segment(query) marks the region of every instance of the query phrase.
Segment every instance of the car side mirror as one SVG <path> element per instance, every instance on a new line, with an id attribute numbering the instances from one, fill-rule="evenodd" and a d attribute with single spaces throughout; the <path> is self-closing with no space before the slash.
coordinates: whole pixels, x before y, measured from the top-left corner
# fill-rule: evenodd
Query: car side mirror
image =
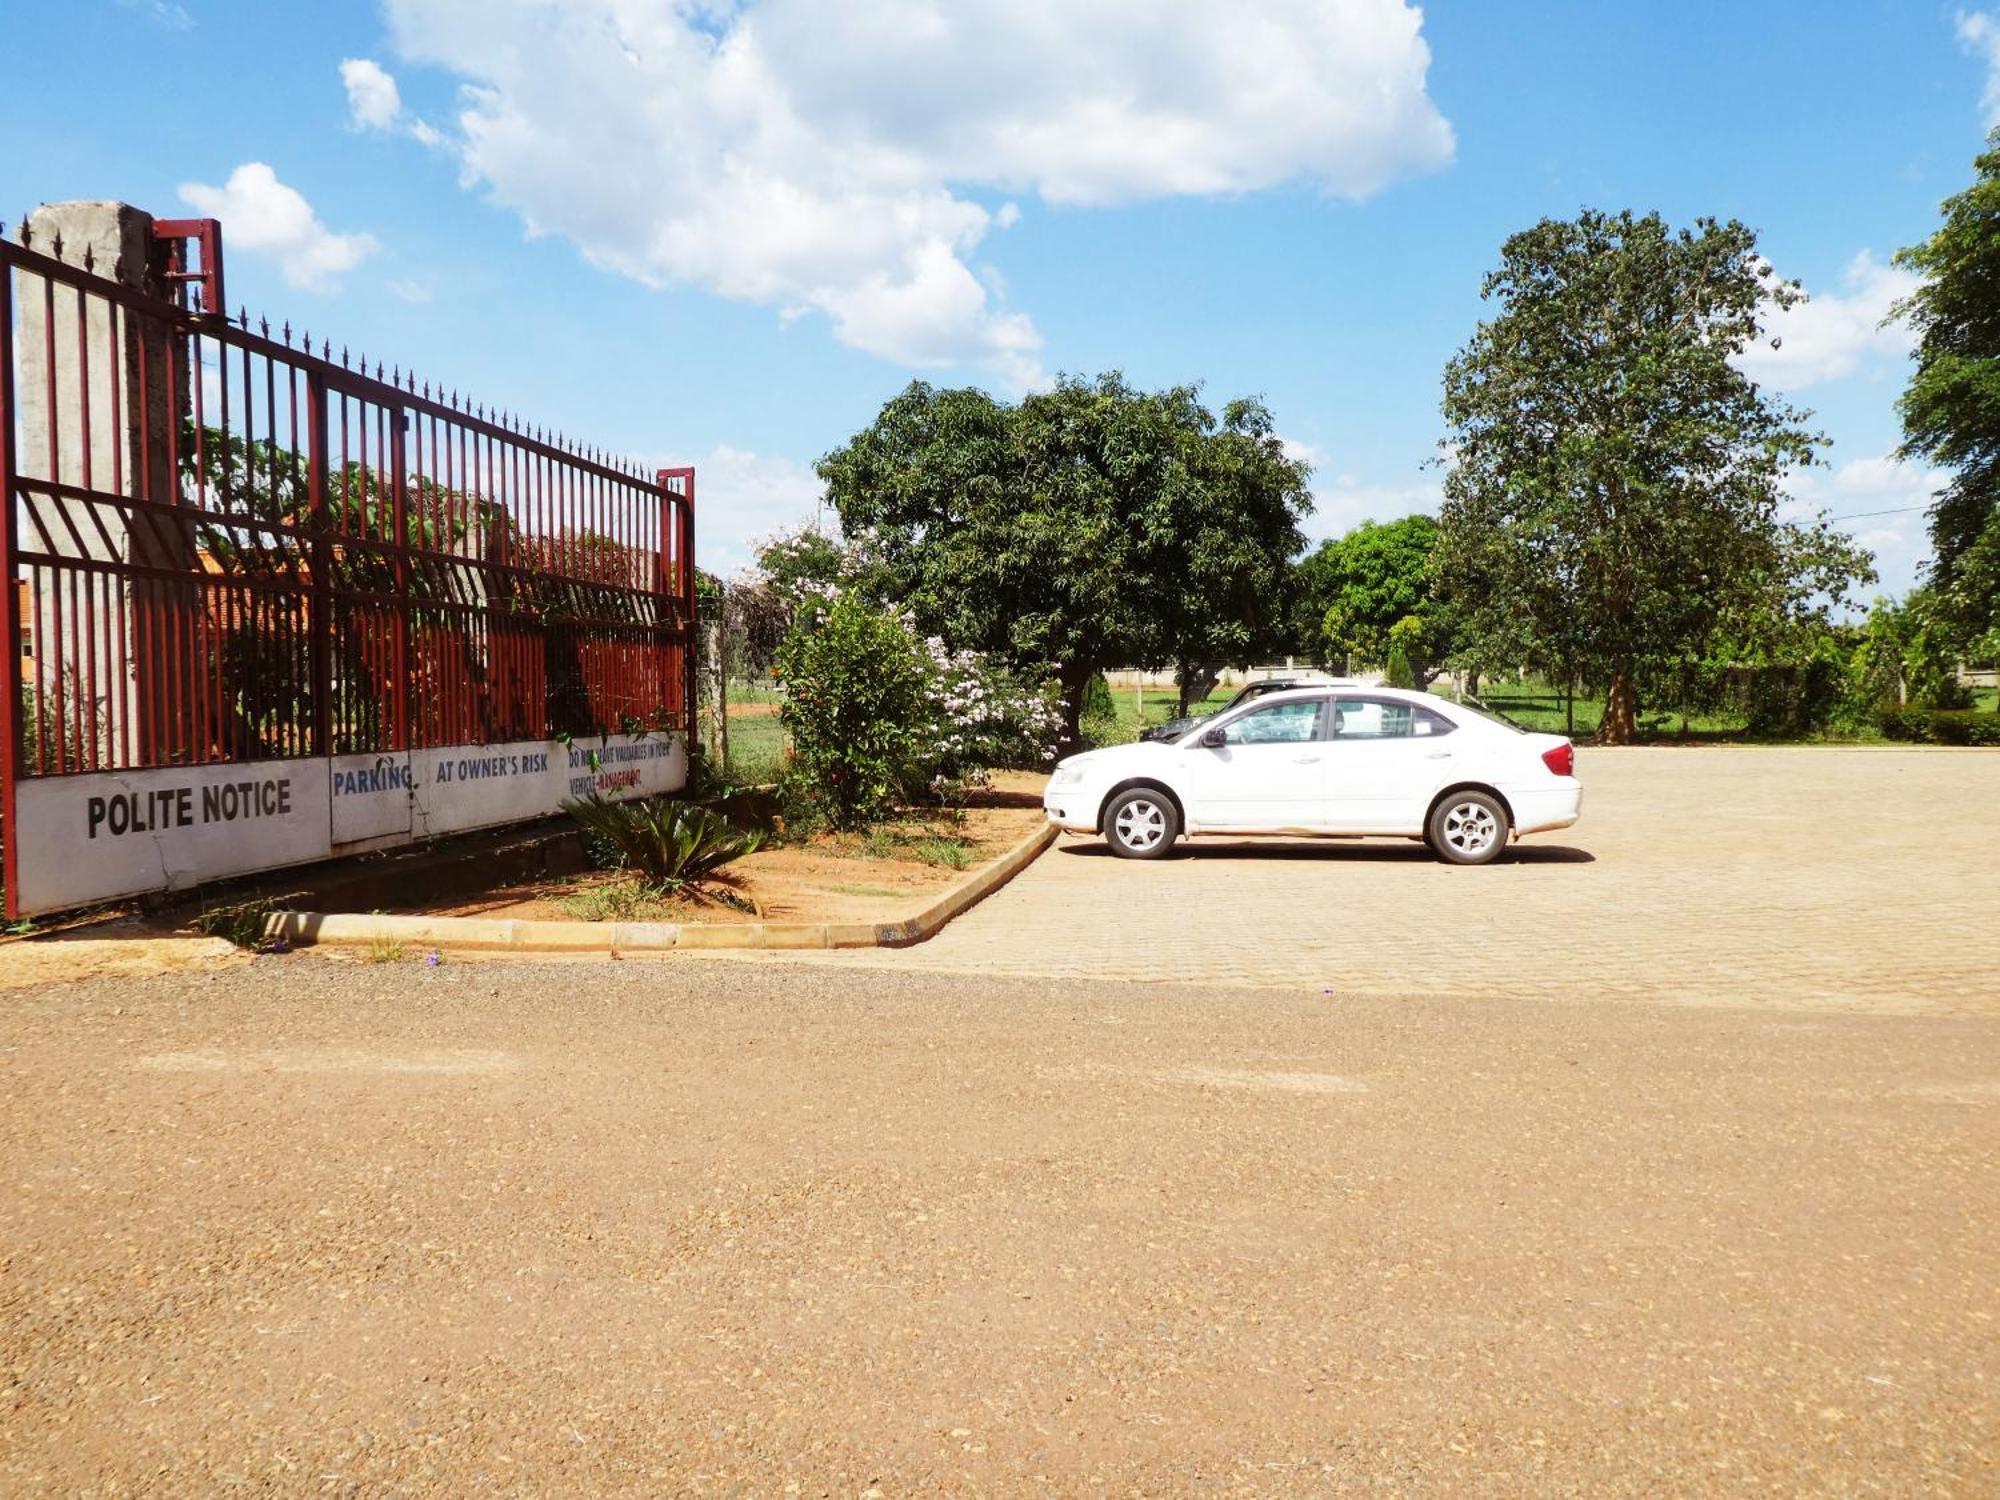
<path id="1" fill-rule="evenodd" d="M 1210 728 L 1202 734 L 1200 744 L 1206 748 L 1222 748 L 1227 742 L 1225 730 L 1218 728 Z"/>

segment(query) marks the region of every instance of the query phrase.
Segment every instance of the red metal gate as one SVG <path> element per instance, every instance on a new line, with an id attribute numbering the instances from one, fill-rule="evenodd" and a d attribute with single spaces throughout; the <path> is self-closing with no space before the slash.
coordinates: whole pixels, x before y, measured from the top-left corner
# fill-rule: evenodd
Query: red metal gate
<path id="1" fill-rule="evenodd" d="M 58 244 L 0 242 L 0 638 L 8 641 L 0 724 L 0 788 L 8 914 L 16 894 L 15 791 L 28 778 L 690 727 L 693 699 L 692 469 L 644 471 L 321 340 L 220 313 L 220 239 L 210 221 L 163 222 L 150 287 L 111 281 Z"/>

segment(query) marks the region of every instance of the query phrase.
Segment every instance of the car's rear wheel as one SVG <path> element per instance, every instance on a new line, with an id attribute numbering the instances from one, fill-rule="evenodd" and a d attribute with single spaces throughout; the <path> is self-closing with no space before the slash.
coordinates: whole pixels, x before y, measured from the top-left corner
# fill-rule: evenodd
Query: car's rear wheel
<path id="1" fill-rule="evenodd" d="M 1449 794 L 1436 805 L 1429 821 L 1428 842 L 1438 857 L 1452 864 L 1478 865 L 1493 861 L 1505 848 L 1508 832 L 1508 815 L 1497 798 L 1485 792 L 1461 791 Z"/>
<path id="2" fill-rule="evenodd" d="M 1180 831 L 1180 819 L 1173 802 L 1163 791 L 1142 787 L 1126 791 L 1113 798 L 1106 807 L 1103 819 L 1104 836 L 1112 852 L 1120 858 L 1160 859 L 1170 851 Z"/>

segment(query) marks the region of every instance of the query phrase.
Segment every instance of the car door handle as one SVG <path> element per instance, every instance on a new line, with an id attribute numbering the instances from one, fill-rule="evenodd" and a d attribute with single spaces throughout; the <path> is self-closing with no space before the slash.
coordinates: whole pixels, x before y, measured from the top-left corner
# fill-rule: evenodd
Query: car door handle
<path id="1" fill-rule="evenodd" d="M 1295 763 L 1302 764 L 1310 764 L 1317 763 L 1321 757 L 1317 755 L 1308 755 L 1295 757 Z"/>
<path id="2" fill-rule="evenodd" d="M 1442 751 L 1426 752 L 1425 759 L 1438 760 L 1451 759 L 1455 753 L 1446 749 Z"/>

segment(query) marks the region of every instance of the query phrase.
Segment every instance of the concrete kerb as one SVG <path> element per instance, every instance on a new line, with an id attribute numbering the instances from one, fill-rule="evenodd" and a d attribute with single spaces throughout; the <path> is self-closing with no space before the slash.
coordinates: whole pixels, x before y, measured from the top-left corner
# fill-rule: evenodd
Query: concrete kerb
<path id="1" fill-rule="evenodd" d="M 1018 874 L 1054 841 L 1055 828 L 1044 825 L 913 915 L 887 922 L 607 923 L 410 915 L 278 912 L 266 919 L 265 938 L 295 946 L 362 947 L 386 944 L 453 950 L 614 956 L 681 949 L 752 949 L 789 950 L 908 946 L 924 940 Z"/>

